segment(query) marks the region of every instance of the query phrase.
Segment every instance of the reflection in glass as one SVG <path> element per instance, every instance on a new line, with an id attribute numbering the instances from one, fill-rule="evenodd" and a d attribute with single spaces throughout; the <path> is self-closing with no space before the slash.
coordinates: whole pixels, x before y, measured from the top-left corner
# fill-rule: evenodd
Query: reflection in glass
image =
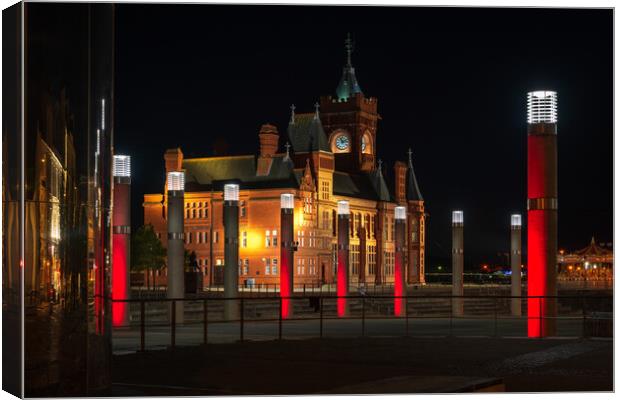
<path id="1" fill-rule="evenodd" d="M 3 22 L 12 22 L 13 38 L 24 13 L 24 42 L 16 38 L 13 54 L 3 58 L 4 81 L 13 73 L 9 81 L 23 83 L 26 90 L 22 110 L 19 91 L 4 90 L 3 114 L 12 116 L 4 121 L 3 206 L 3 310 L 3 341 L 18 354 L 10 365 L 20 365 L 21 342 L 16 346 L 15 333 L 21 334 L 20 314 L 24 314 L 23 380 L 25 396 L 54 396 L 103 394 L 109 383 L 110 337 L 110 307 L 109 300 L 111 221 L 111 156 L 113 129 L 111 114 L 113 101 L 114 9 L 113 4 L 62 4 L 24 3 L 12 14 L 3 11 Z M 24 74 L 22 79 L 19 63 L 12 66 L 19 51 L 24 51 Z M 13 392 L 21 396 L 21 378 Z M 18 122 L 23 111 L 23 130 Z"/>

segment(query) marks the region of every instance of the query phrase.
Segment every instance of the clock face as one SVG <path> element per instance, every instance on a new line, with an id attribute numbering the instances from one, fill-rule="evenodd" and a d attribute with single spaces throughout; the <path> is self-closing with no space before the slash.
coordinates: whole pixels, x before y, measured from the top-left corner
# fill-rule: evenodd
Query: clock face
<path id="1" fill-rule="evenodd" d="M 346 135 L 342 135 L 338 137 L 337 137 L 335 142 L 336 146 L 339 150 L 346 150 L 349 146 L 349 139 Z"/>

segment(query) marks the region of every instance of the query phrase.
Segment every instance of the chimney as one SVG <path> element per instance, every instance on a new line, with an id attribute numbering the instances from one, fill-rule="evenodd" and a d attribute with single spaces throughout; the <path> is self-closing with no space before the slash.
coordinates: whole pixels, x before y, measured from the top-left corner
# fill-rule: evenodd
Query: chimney
<path id="1" fill-rule="evenodd" d="M 407 166 L 404 162 L 398 161 L 394 165 L 395 175 L 395 193 L 396 201 L 400 204 L 404 204 L 406 201 L 406 176 Z"/>
<path id="2" fill-rule="evenodd" d="M 278 148 L 278 144 L 279 136 L 277 128 L 273 125 L 269 124 L 262 124 L 259 134 L 260 150 L 260 158 L 271 158 L 276 152 Z"/>
<path id="3" fill-rule="evenodd" d="M 180 148 L 173 149 L 169 149 L 165 151 L 164 157 L 166 170 L 166 173 L 170 172 L 181 171 L 182 167 L 183 158 L 183 154 Z"/>

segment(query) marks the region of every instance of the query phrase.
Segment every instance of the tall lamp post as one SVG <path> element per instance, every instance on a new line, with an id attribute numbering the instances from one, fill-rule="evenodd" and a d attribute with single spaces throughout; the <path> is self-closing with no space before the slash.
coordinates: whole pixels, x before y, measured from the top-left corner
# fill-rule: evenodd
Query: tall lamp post
<path id="1" fill-rule="evenodd" d="M 394 312 L 395 316 L 403 316 L 405 311 L 403 306 L 404 302 L 402 297 L 406 292 L 405 269 L 405 261 L 404 256 L 406 249 L 406 207 L 401 206 L 397 206 L 394 211 L 395 217 L 395 252 L 394 301 Z"/>
<path id="2" fill-rule="evenodd" d="M 452 299 L 452 314 L 455 316 L 462 316 L 464 312 L 463 301 L 462 297 L 464 293 L 463 286 L 464 257 L 463 246 L 464 241 L 463 237 L 464 223 L 463 211 L 453 211 L 452 214 L 452 295 L 454 296 Z"/>
<path id="3" fill-rule="evenodd" d="M 338 221 L 338 242 L 337 265 L 337 312 L 339 317 L 344 317 L 348 315 L 348 300 L 345 296 L 349 295 L 349 225 L 350 213 L 348 201 L 338 201 L 337 205 Z"/>
<path id="4" fill-rule="evenodd" d="M 224 254 L 225 263 L 224 272 L 224 298 L 235 298 L 239 296 L 238 285 L 239 239 L 239 185 L 235 184 L 224 184 L 224 205 L 223 210 L 224 232 L 225 245 Z M 226 320 L 234 320 L 239 317 L 238 300 L 228 300 L 224 302 L 224 315 Z"/>
<path id="5" fill-rule="evenodd" d="M 527 132 L 528 154 L 528 198 L 527 202 L 528 222 L 527 244 L 528 248 L 528 337 L 542 337 L 556 335 L 557 300 L 552 297 L 557 295 L 556 271 L 557 263 L 557 230 L 558 212 L 557 169 L 557 93 L 553 91 L 534 91 L 528 93 L 527 102 L 528 125 Z"/>
<path id="6" fill-rule="evenodd" d="M 521 259 L 522 245 L 521 241 L 522 219 L 520 214 L 513 214 L 511 217 L 511 250 L 510 254 L 511 274 L 511 296 L 513 296 L 511 300 L 511 314 L 514 316 L 520 317 L 522 313 L 521 306 Z"/>
<path id="7" fill-rule="evenodd" d="M 167 252 L 168 270 L 168 281 L 167 296 L 171 299 L 178 299 L 184 297 L 184 192 L 185 176 L 184 172 L 173 171 L 167 173 L 167 201 L 168 205 L 167 216 L 168 240 Z M 175 316 L 177 322 L 183 323 L 184 318 L 182 301 L 175 301 Z"/>
<path id="8" fill-rule="evenodd" d="M 114 192 L 113 205 L 113 254 L 112 277 L 112 300 L 125 300 L 130 298 L 130 245 L 131 223 L 130 204 L 131 182 L 131 158 L 127 155 L 113 155 L 113 162 Z M 113 326 L 129 326 L 129 302 L 113 302 L 112 311 L 112 318 Z"/>
<path id="9" fill-rule="evenodd" d="M 293 279 L 294 253 L 294 198 L 293 194 L 281 194 L 281 209 L 280 218 L 281 222 L 280 261 L 280 295 L 282 299 L 282 318 L 287 319 L 293 317 L 293 309 L 290 297 L 293 293 L 294 284 Z"/>

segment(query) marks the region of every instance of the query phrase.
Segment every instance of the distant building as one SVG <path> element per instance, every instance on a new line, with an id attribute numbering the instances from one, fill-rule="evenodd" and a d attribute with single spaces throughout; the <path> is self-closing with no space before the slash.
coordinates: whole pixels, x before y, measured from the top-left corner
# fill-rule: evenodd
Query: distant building
<path id="1" fill-rule="evenodd" d="M 408 162 L 397 162 L 394 167 L 395 187 L 390 190 L 385 180 L 381 162 L 377 157 L 377 125 L 380 118 L 377 109 L 378 99 L 363 95 L 351 63 L 352 41 L 346 40 L 346 64 L 335 96 L 322 96 L 313 113 L 296 113 L 293 105 L 285 139 L 281 138 L 277 128 L 269 124 L 262 125 L 259 134 L 259 155 L 196 158 L 186 159 L 180 148 L 167 150 L 164 156 L 167 171 L 186 171 L 185 211 L 186 249 L 196 253 L 199 265 L 205 276 L 205 284 L 221 284 L 224 258 L 224 238 L 222 213 L 223 183 L 238 183 L 240 187 L 240 257 L 238 266 L 240 283 L 279 284 L 279 237 L 280 193 L 292 193 L 295 197 L 295 239 L 298 244 L 294 264 L 295 283 L 311 285 L 334 282 L 335 276 L 337 217 L 337 200 L 349 200 L 351 209 L 350 250 L 350 283 L 391 283 L 394 278 L 394 206 L 403 205 L 408 208 L 407 279 L 409 284 L 424 283 L 425 220 L 424 201 L 417 183 L 410 152 Z M 166 194 L 158 193 L 144 195 L 144 219 L 146 224 L 151 224 L 166 247 Z M 285 149 L 279 149 L 278 142 L 286 143 Z"/>
<path id="2" fill-rule="evenodd" d="M 590 244 L 585 248 L 569 253 L 565 253 L 562 249 L 558 255 L 559 273 L 559 279 L 578 280 L 576 279 L 589 280 L 609 280 L 613 279 L 613 250 L 596 244 L 594 237 L 592 237 Z"/>

